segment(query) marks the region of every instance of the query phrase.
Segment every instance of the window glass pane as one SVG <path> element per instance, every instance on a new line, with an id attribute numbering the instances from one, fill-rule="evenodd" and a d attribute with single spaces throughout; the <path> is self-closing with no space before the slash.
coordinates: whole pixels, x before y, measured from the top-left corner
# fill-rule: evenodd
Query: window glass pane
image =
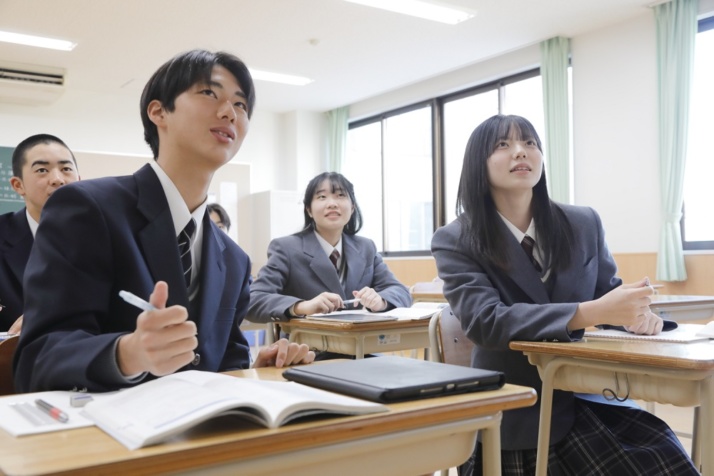
<path id="1" fill-rule="evenodd" d="M 544 157 L 547 157 L 545 146 L 545 139 L 544 113 L 541 75 L 528 79 L 509 84 L 504 87 L 504 100 L 502 106 L 502 113 L 506 115 L 518 115 L 526 118 L 533 124 L 543 144 Z"/>
<path id="2" fill-rule="evenodd" d="M 384 180 L 385 208 L 384 225 L 386 230 L 384 251 L 411 251 L 428 250 L 433 232 L 432 137 L 431 107 L 427 106 L 416 110 L 388 118 L 384 122 Z M 366 168 L 366 163 L 359 166 Z M 373 187 L 378 184 L 375 180 Z"/>
<path id="3" fill-rule="evenodd" d="M 466 144 L 470 135 L 479 124 L 488 118 L 498 113 L 498 90 L 494 89 L 482 93 L 445 103 L 443 107 L 444 169 L 445 217 L 445 222 L 449 223 L 455 219 L 455 206 Z"/>
<path id="4" fill-rule="evenodd" d="M 350 129 L 347 136 L 346 155 L 342 170 L 343 175 L 354 184 L 355 196 L 362 213 L 363 221 L 363 227 L 358 234 L 373 239 L 379 251 L 383 250 L 382 231 L 383 216 L 382 211 L 382 176 L 381 153 L 381 122 L 377 121 L 363 126 Z"/>
<path id="5" fill-rule="evenodd" d="M 685 219 L 683 223 L 685 240 L 689 242 L 694 241 L 714 241 L 714 222 L 711 211 L 711 178 L 714 174 L 714 151 L 708 142 L 712 131 L 711 112 L 714 108 L 714 64 L 711 60 L 714 56 L 714 28 L 697 34 L 696 40 L 693 85 L 690 105 L 689 140 L 684 186 Z"/>

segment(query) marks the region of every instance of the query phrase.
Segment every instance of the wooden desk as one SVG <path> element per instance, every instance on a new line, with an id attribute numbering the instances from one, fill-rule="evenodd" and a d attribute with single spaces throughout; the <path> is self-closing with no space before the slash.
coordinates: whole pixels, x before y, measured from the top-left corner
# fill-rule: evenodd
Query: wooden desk
<path id="1" fill-rule="evenodd" d="M 379 352 L 390 352 L 422 348 L 429 349 L 429 319 L 402 321 L 390 321 L 366 323 L 319 321 L 306 319 L 292 319 L 286 323 L 280 323 L 281 329 L 290 335 L 290 342 L 305 343 L 313 349 L 336 352 L 363 358 L 365 354 Z"/>
<path id="2" fill-rule="evenodd" d="M 651 310 L 663 318 L 678 321 L 687 321 L 710 320 L 714 314 L 714 296 L 696 295 L 654 295 L 650 306 Z"/>
<path id="3" fill-rule="evenodd" d="M 289 474 L 293 476 L 322 474 L 369 475 L 421 474 L 460 464 L 467 459 L 473 450 L 477 430 L 483 430 L 484 452 L 488 452 L 486 474 L 500 474 L 500 423 L 502 411 L 532 405 L 536 399 L 535 390 L 507 384 L 503 389 L 389 405 L 390 412 L 370 415 L 317 419 L 270 430 L 239 420 L 213 420 L 164 444 L 131 451 L 95 427 L 14 438 L 0 430 L 0 473 L 10 475 L 66 474 L 79 475 L 113 474 L 124 475 L 168 473 L 267 475 Z M 282 379 L 280 370 L 270 368 L 230 373 L 237 376 L 271 380 Z"/>
<path id="4" fill-rule="evenodd" d="M 701 461 L 702 475 L 714 475 L 714 348 L 714 342 L 708 341 L 683 344 L 646 341 L 616 341 L 593 340 L 571 343 L 537 342 L 511 342 L 511 349 L 521 351 L 528 356 L 530 363 L 537 366 L 543 383 L 541 398 L 537 475 L 545 476 L 548 452 L 553 390 L 558 389 L 600 395 L 605 388 L 614 389 L 619 386 L 622 397 L 629 391 L 630 398 L 682 406 L 700 406 L 697 424 L 700 433 L 697 440 L 702 448 L 693 448 L 693 459 L 698 466 Z"/>

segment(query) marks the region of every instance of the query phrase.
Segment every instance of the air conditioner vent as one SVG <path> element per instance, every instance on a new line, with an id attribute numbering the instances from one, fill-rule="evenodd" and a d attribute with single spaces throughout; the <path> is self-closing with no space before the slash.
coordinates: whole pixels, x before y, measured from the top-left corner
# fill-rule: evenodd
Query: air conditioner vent
<path id="1" fill-rule="evenodd" d="M 55 102 L 63 93 L 65 89 L 65 70 L 61 68 L 0 61 L 0 103 L 6 103 L 37 106 L 49 105 Z"/>
<path id="2" fill-rule="evenodd" d="M 30 71 L 25 71 L 17 69 L 12 69 L 0 67 L 0 78 L 10 80 L 30 83 L 43 84 L 49 84 L 61 86 L 64 84 L 64 76 L 60 74 L 49 74 Z"/>

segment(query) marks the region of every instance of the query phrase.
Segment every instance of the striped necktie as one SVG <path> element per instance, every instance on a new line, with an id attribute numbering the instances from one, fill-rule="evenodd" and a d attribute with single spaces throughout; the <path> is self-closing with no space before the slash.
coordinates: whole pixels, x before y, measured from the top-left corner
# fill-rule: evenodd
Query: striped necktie
<path id="1" fill-rule="evenodd" d="M 179 235 L 178 238 L 178 246 L 184 273 L 185 282 L 188 289 L 190 285 L 191 281 L 192 262 L 191 249 L 191 241 L 197 225 L 192 217 L 189 222 Z"/>
<path id="2" fill-rule="evenodd" d="M 539 273 L 542 272 L 542 268 L 534 256 L 534 251 L 535 241 L 529 235 L 525 235 L 521 243 L 523 249 L 535 268 Z"/>
<path id="3" fill-rule="evenodd" d="M 330 254 L 329 258 L 332 263 L 337 271 L 339 272 L 338 263 L 338 261 L 340 254 L 336 249 Z"/>

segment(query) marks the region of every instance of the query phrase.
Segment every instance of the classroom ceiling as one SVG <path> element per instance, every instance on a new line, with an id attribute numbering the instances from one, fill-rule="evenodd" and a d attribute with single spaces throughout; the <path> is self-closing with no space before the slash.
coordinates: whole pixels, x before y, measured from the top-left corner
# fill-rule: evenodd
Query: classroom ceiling
<path id="1" fill-rule="evenodd" d="M 79 44 L 72 52 L 66 52 L 0 43 L 0 64 L 4 61 L 65 68 L 67 89 L 127 96 L 127 100 L 135 101 L 152 72 L 166 60 L 178 52 L 198 47 L 213 50 L 227 50 L 240 56 L 252 69 L 311 77 L 315 81 L 305 87 L 282 85 L 262 81 L 256 82 L 258 108 L 274 112 L 284 112 L 296 110 L 323 111 L 346 105 L 482 61 L 559 35 L 574 36 L 641 15 L 653 0 L 439 0 L 444 3 L 466 7 L 477 12 L 475 17 L 460 24 L 452 26 L 336 0 L 0 0 L 0 30 L 65 39 Z"/>

